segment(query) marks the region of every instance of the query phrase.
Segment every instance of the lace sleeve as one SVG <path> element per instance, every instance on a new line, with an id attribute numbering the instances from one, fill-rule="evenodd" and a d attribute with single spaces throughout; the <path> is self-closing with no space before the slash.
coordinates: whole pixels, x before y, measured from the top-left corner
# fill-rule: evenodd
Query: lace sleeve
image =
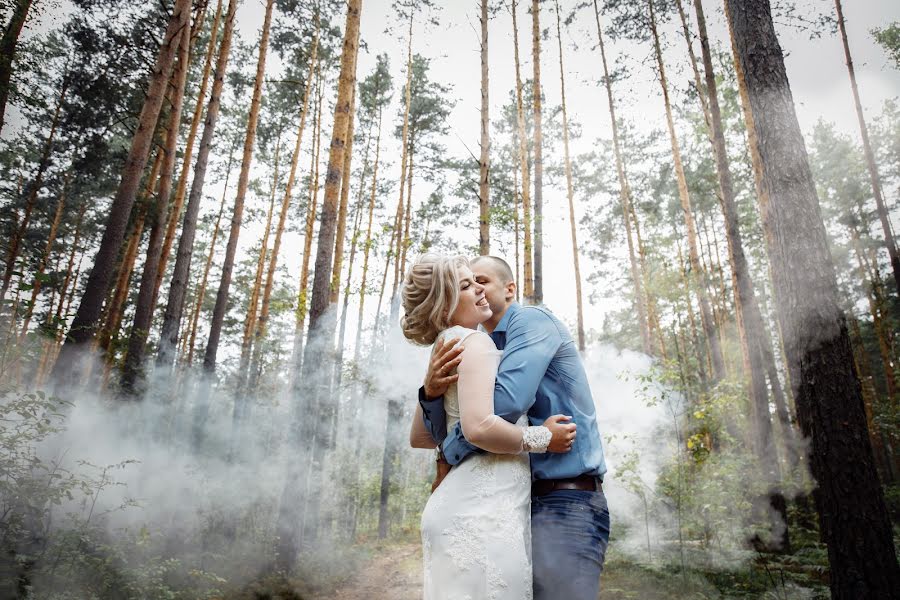
<path id="1" fill-rule="evenodd" d="M 545 452 L 550 440 L 550 431 L 544 427 L 533 427 L 521 428 L 494 414 L 493 396 L 497 370 L 495 356 L 496 348 L 493 342 L 486 334 L 480 332 L 468 336 L 463 342 L 467 349 L 459 366 L 458 392 L 460 411 L 460 422 L 464 436 L 471 443 L 487 451 L 500 454 L 516 454 L 523 451 L 538 452 Z"/>

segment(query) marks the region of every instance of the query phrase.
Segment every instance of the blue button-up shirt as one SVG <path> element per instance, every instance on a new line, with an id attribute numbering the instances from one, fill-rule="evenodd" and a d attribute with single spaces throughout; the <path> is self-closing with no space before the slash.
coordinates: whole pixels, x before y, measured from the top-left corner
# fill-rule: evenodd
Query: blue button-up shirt
<path id="1" fill-rule="evenodd" d="M 603 477 L 606 468 L 593 400 L 584 368 L 576 346 L 566 327 L 547 308 L 532 306 L 524 307 L 513 302 L 491 335 L 497 347 L 504 351 L 498 370 L 494 393 L 494 413 L 514 424 L 526 412 L 532 425 L 542 425 L 547 418 L 555 414 L 571 415 L 577 426 L 577 434 L 572 450 L 566 453 L 531 454 L 532 476 L 537 479 L 562 479 L 587 474 Z M 425 399 L 423 387 L 418 394 L 426 426 L 436 441 L 441 443 L 445 458 L 452 464 L 457 464 L 474 452 L 484 452 L 464 439 L 459 422 L 448 434 L 442 397 L 430 400 Z"/>

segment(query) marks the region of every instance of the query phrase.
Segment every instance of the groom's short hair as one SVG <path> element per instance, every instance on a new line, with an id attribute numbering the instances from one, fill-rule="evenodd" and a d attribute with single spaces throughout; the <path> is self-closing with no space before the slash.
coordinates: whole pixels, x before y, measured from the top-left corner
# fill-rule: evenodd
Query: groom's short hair
<path id="1" fill-rule="evenodd" d="M 512 282 L 515 280 L 512 269 L 506 261 L 500 257 L 488 255 L 483 255 L 475 258 L 469 263 L 471 264 L 480 261 L 489 261 L 495 269 L 495 273 L 503 279 L 502 283 L 505 284 Z"/>

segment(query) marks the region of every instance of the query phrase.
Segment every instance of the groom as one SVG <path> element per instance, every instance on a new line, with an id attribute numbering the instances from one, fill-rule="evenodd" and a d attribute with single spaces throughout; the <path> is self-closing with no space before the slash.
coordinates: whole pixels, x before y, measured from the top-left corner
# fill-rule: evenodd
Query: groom
<path id="1" fill-rule="evenodd" d="M 494 394 L 495 414 L 513 423 L 526 412 L 532 425 L 538 425 L 553 414 L 572 415 L 578 432 L 570 453 L 531 454 L 532 486 L 532 531 L 534 600 L 559 599 L 596 600 L 609 534 L 610 521 L 606 498 L 601 485 L 606 468 L 596 420 L 595 407 L 579 353 L 566 327 L 543 306 L 522 306 L 515 301 L 516 287 L 511 269 L 503 259 L 482 255 L 469 263 L 476 281 L 482 286 L 494 315 L 482 325 L 503 353 L 497 376 Z M 451 465 L 457 464 L 473 453 L 482 451 L 464 439 L 459 423 L 448 435 L 442 396 L 457 375 L 450 375 L 461 360 L 462 346 L 455 348 L 455 340 L 449 340 L 436 350 L 419 397 L 426 425 Z"/>

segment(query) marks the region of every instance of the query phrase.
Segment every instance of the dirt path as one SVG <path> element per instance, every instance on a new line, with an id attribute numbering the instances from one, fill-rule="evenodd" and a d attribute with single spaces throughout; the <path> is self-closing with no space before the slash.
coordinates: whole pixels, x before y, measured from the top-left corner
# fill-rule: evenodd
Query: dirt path
<path id="1" fill-rule="evenodd" d="M 361 572 L 328 596 L 329 600 L 374 600 L 378 599 L 403 600 L 421 600 L 422 594 L 421 545 L 411 543 L 402 545 L 393 545 L 380 551 L 362 567 Z"/>

